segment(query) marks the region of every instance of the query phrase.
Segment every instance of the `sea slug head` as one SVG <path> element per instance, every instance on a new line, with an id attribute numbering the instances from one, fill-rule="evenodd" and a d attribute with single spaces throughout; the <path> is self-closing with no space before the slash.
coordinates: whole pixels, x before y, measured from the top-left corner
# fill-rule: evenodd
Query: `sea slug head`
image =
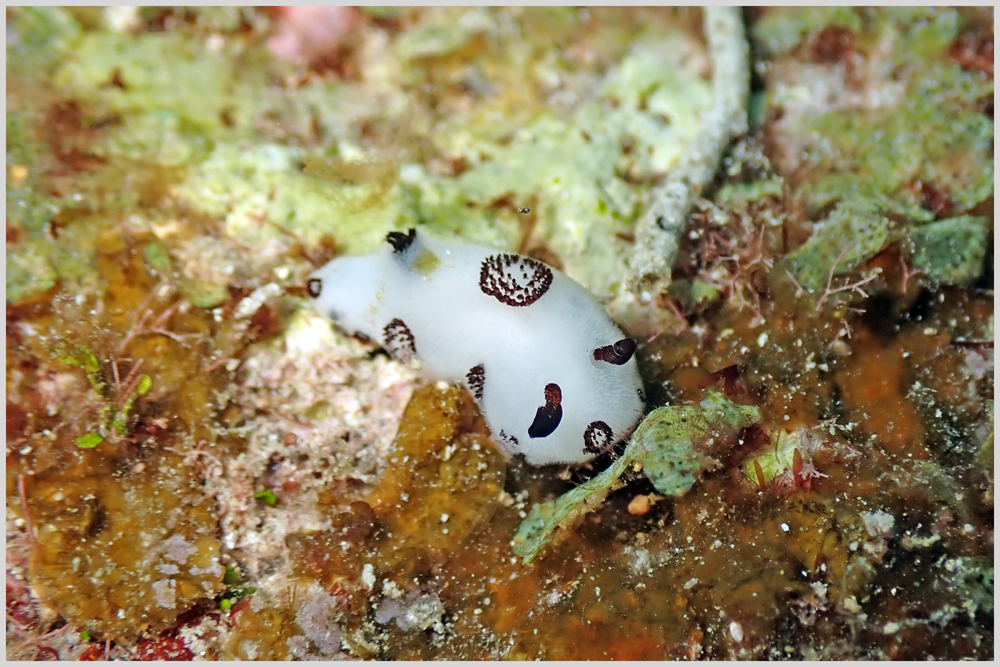
<path id="1" fill-rule="evenodd" d="M 384 258 L 378 254 L 337 258 L 310 274 L 306 282 L 306 290 L 314 306 L 321 315 L 328 318 L 348 333 L 362 333 L 369 337 L 379 329 L 381 306 L 384 300 L 386 287 L 382 265 Z"/>

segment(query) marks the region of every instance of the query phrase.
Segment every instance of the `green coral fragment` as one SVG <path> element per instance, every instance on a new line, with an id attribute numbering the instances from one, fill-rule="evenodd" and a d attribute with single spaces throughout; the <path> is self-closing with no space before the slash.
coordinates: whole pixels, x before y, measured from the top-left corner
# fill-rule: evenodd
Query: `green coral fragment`
<path id="1" fill-rule="evenodd" d="M 689 490 L 701 472 L 714 463 L 709 455 L 724 443 L 733 440 L 739 431 L 761 421 L 761 414 L 759 408 L 735 404 L 718 392 L 710 391 L 697 406 L 662 407 L 653 411 L 636 429 L 625 455 L 631 450 L 631 457 L 642 463 L 643 471 L 660 493 L 670 496 L 681 496 Z"/>
<path id="2" fill-rule="evenodd" d="M 911 238 L 914 248 L 912 261 L 915 267 L 925 272 L 927 278 L 935 282 L 956 285 L 967 284 L 975 280 L 982 272 L 990 226 L 988 218 L 969 216 L 959 216 L 920 227 L 912 233 Z"/>
<path id="3" fill-rule="evenodd" d="M 526 563 L 530 562 L 545 545 L 552 541 L 552 533 L 559 527 L 569 528 L 579 521 L 584 515 L 597 507 L 611 491 L 624 486 L 625 482 L 621 479 L 632 461 L 624 454 L 607 469 L 598 475 L 552 501 L 535 505 L 520 525 L 513 539 L 513 552 Z"/>
<path id="4" fill-rule="evenodd" d="M 807 242 L 787 257 L 783 262 L 785 268 L 794 274 L 800 284 L 811 293 L 822 289 L 831 273 L 842 274 L 851 270 L 883 249 L 889 241 L 893 224 L 883 213 L 876 200 L 859 196 L 839 203 L 827 218 L 821 223 Z"/>
<path id="5" fill-rule="evenodd" d="M 757 407 L 736 405 L 719 392 L 709 391 L 699 405 L 691 406 L 665 406 L 652 411 L 637 428 L 621 456 L 605 471 L 552 501 L 536 505 L 522 522 L 513 540 L 513 552 L 526 563 L 531 561 L 545 545 L 552 541 L 554 531 L 560 527 L 568 529 L 599 505 L 610 492 L 625 485 L 627 471 L 641 469 L 660 493 L 673 497 L 681 496 L 689 490 L 704 471 L 715 465 L 712 454 L 728 444 L 741 430 L 759 422 L 762 415 Z"/>

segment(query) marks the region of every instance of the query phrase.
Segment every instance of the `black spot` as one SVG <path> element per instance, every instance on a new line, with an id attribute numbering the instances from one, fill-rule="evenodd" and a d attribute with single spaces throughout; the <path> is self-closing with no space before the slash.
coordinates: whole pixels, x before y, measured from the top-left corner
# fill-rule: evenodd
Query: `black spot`
<path id="1" fill-rule="evenodd" d="M 506 434 L 502 428 L 499 434 L 500 439 L 516 446 L 519 445 L 519 441 L 515 436 Z"/>
<path id="2" fill-rule="evenodd" d="M 534 438 L 548 437 L 558 426 L 562 418 L 561 397 L 561 389 L 556 383 L 548 383 L 544 391 L 546 403 L 537 409 L 534 419 L 528 430 L 529 437 Z"/>
<path id="3" fill-rule="evenodd" d="M 634 354 L 637 346 L 635 340 L 631 338 L 625 338 L 612 344 L 595 349 L 593 353 L 594 360 L 603 361 L 616 365 L 622 365 L 628 362 Z"/>
<path id="4" fill-rule="evenodd" d="M 591 454 L 599 454 L 611 450 L 614 439 L 614 435 L 612 429 L 604 422 L 599 420 L 590 423 L 586 429 L 584 435 L 584 445 L 583 452 Z"/>
<path id="5" fill-rule="evenodd" d="M 319 298 L 322 288 L 322 281 L 318 278 L 313 278 L 308 280 L 306 285 L 307 291 L 310 296 L 314 298 Z"/>
<path id="6" fill-rule="evenodd" d="M 403 253 L 411 246 L 416 237 L 416 229 L 410 228 L 407 233 L 397 232 L 388 232 L 386 240 L 393 248 L 393 253 Z"/>
<path id="7" fill-rule="evenodd" d="M 531 212 L 531 209 L 528 207 L 523 207 L 518 209 L 518 212 L 522 214 L 527 214 Z"/>
<path id="8" fill-rule="evenodd" d="M 637 394 L 640 400 L 644 405 L 646 401 L 644 389 L 640 387 L 641 388 L 637 388 Z"/>
<path id="9" fill-rule="evenodd" d="M 414 337 L 406 324 L 401 320 L 397 318 L 390 321 L 383 330 L 385 348 L 397 359 L 406 363 L 412 360 L 417 354 Z"/>
<path id="10" fill-rule="evenodd" d="M 467 379 L 468 385 L 477 400 L 482 401 L 483 397 L 483 389 L 485 377 L 484 368 L 483 364 L 478 364 L 469 370 L 467 374 Z"/>
<path id="11" fill-rule="evenodd" d="M 515 254 L 498 254 L 486 258 L 482 263 L 479 284 L 482 292 L 494 297 L 502 303 L 512 306 L 527 306 L 535 302 L 547 292 L 553 280 L 552 270 L 542 262 Z"/>

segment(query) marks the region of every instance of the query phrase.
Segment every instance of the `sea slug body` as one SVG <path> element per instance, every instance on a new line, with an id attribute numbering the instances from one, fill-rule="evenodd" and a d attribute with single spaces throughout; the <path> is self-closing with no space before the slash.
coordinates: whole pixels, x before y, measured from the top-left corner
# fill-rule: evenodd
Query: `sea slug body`
<path id="1" fill-rule="evenodd" d="M 579 284 L 538 260 L 477 245 L 434 238 L 410 228 L 407 233 L 391 232 L 381 250 L 370 255 L 336 258 L 310 276 L 306 286 L 317 310 L 348 333 L 365 335 L 404 363 L 419 357 L 426 378 L 463 382 L 479 403 L 496 441 L 510 453 L 521 453 L 531 465 L 585 462 L 628 434 L 644 411 L 642 385 L 635 359 L 636 343 L 614 324 L 598 301 Z"/>

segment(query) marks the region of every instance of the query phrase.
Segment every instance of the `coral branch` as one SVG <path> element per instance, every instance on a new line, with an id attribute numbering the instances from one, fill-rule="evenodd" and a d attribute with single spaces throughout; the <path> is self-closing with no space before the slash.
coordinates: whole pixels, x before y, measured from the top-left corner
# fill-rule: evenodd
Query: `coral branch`
<path id="1" fill-rule="evenodd" d="M 706 7 L 704 24 L 713 66 L 713 102 L 697 135 L 679 164 L 673 169 L 660 189 L 654 193 L 651 204 L 637 224 L 635 250 L 630 260 L 631 286 L 641 300 L 647 301 L 669 282 L 671 269 L 691 205 L 714 176 L 723 153 L 733 137 L 748 130 L 747 105 L 749 93 L 748 48 L 740 9 L 731 7 Z"/>

